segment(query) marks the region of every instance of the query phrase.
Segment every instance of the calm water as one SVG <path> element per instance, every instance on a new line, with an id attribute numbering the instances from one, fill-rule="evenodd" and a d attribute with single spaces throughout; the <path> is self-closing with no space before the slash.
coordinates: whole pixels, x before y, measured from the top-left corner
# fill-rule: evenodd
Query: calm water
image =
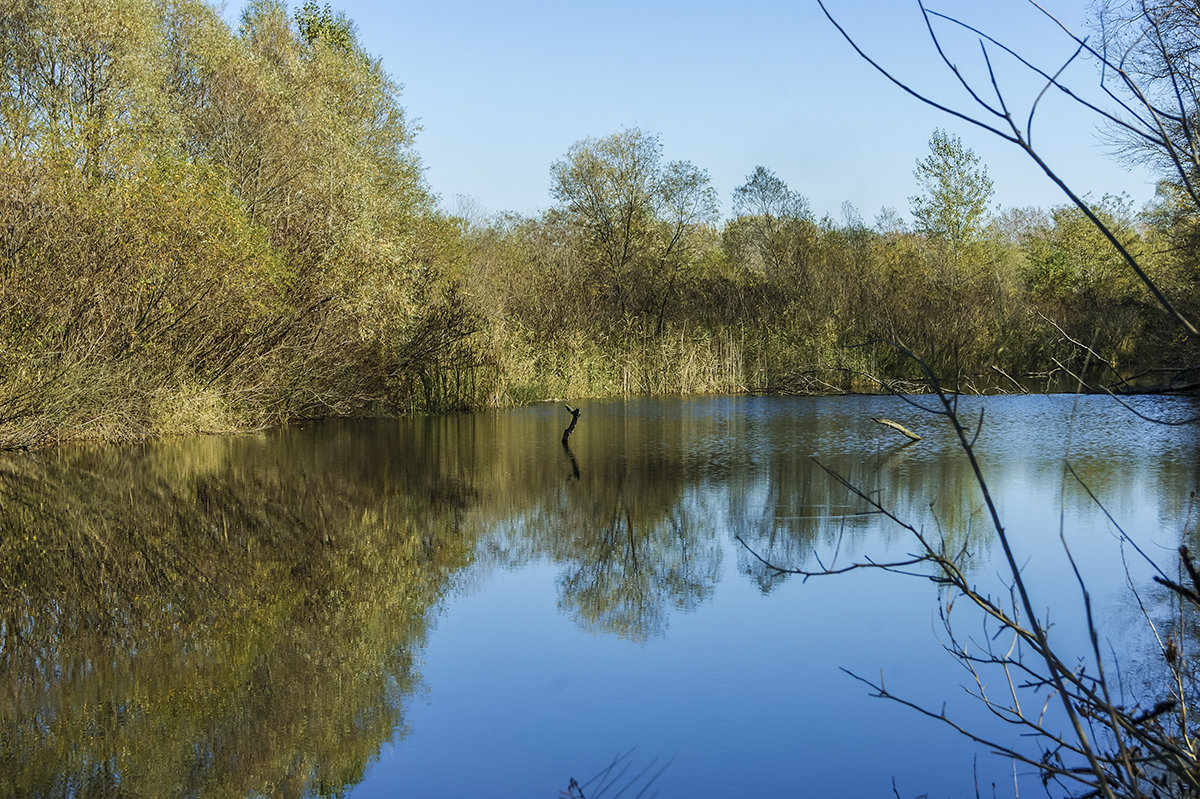
<path id="1" fill-rule="evenodd" d="M 892 397 L 638 400 L 587 403 L 566 451 L 559 438 L 570 417 L 560 405 L 405 421 L 328 422 L 260 435 L 45 453 L 0 462 L 0 795 L 555 796 L 574 778 L 584 782 L 620 756 L 629 769 L 609 796 L 648 767 L 660 796 L 891 796 L 932 796 L 1013 795 L 1014 768 L 908 709 L 877 699 L 840 669 L 852 670 L 1008 742 L 1017 731 L 997 727 L 960 688 L 968 676 L 939 645 L 938 587 L 925 580 L 870 571 L 806 580 L 767 569 L 742 543 L 776 564 L 811 568 L 902 556 L 915 546 L 902 529 L 868 509 L 813 461 L 847 478 L 907 521 L 970 551 L 969 570 L 982 586 L 1000 592 L 1002 565 L 965 460 L 944 425 Z M 1063 556 L 1060 535 L 1069 543 L 1092 590 L 1108 649 L 1120 652 L 1131 693 L 1158 676 L 1142 617 L 1130 596 L 1115 527 L 1063 468 L 1066 453 L 1081 478 L 1144 550 L 1171 565 L 1200 477 L 1196 428 L 1149 425 L 1105 398 L 1027 397 L 964 400 L 964 411 L 982 417 L 977 449 L 1039 606 L 1048 609 L 1060 647 L 1083 653 L 1079 593 Z M 1169 612 L 1144 566 L 1131 557 L 1128 573 L 1156 618 Z M 1200 409 L 1189 399 L 1137 399 L 1141 412 L 1179 419 Z M 912 446 L 872 418 L 890 416 L 927 437 Z M 959 611 L 955 630 L 978 635 L 979 619 Z M 1022 794 L 1041 792 L 1035 778 L 1018 768 Z"/>

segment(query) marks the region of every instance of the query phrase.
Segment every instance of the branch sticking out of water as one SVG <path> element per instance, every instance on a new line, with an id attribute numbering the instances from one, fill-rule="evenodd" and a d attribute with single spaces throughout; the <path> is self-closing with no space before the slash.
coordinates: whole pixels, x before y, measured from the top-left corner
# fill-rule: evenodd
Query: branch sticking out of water
<path id="1" fill-rule="evenodd" d="M 572 420 L 568 427 L 564 431 L 562 438 L 562 445 L 567 446 L 569 437 L 575 428 L 581 411 L 579 408 L 572 409 L 568 404 L 563 406 L 572 414 Z"/>

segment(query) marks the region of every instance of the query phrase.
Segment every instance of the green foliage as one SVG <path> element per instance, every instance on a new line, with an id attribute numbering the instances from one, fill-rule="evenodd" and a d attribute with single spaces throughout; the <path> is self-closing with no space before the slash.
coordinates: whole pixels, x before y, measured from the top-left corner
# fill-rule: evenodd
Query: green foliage
<path id="1" fill-rule="evenodd" d="M 334 15 L 328 3 L 323 8 L 314 0 L 306 0 L 303 6 L 294 13 L 301 38 L 310 46 L 320 42 L 349 53 L 355 47 L 355 39 L 352 24 L 341 14 Z"/>
<path id="2" fill-rule="evenodd" d="M 1016 234 L 1023 256 L 1021 275 L 1032 305 L 1043 318 L 1052 320 L 1062 334 L 1085 344 L 1112 364 L 1131 364 L 1151 360 L 1163 354 L 1155 331 L 1157 314 L 1119 254 L 1076 206 L 1057 206 L 1045 214 L 1030 218 Z M 1152 272 L 1159 273 L 1162 267 L 1152 262 L 1126 198 L 1107 195 L 1092 205 L 1095 212 L 1131 252 L 1140 254 Z M 1080 362 L 1083 354 L 1064 352 L 1059 357 Z"/>
<path id="3" fill-rule="evenodd" d="M 615 313 L 609 324 L 653 320 L 660 334 L 678 282 L 691 263 L 693 238 L 698 228 L 715 220 L 717 211 L 716 198 L 706 172 L 685 161 L 661 162 L 661 146 L 657 137 L 635 128 L 601 139 L 586 139 L 577 143 L 551 168 L 552 195 L 561 205 L 552 213 L 573 234 L 571 244 L 577 269 L 586 273 L 586 281 Z"/>
<path id="4" fill-rule="evenodd" d="M 1134 299 L 1139 291 L 1130 274 L 1127 278 L 1122 258 L 1077 207 L 1064 205 L 1050 209 L 1048 223 L 1032 235 L 1027 235 L 1026 245 L 1028 261 L 1026 279 L 1035 294 L 1060 298 L 1078 294 L 1086 294 L 1093 298 L 1102 297 L 1109 300 Z M 1096 212 L 1127 246 L 1137 248 L 1137 236 L 1128 200 L 1107 194 L 1093 207 Z"/>
<path id="5" fill-rule="evenodd" d="M 391 471 L 372 469 L 370 480 L 353 470 L 320 468 L 307 449 L 245 436 L 161 446 L 152 451 L 85 450 L 0 462 L 0 495 L 7 512 L 0 522 L 0 664 L 13 691 L 0 707 L 0 772 L 13 795 L 254 795 L 339 796 L 359 780 L 381 746 L 403 729 L 403 702 L 419 683 L 416 654 L 423 645 L 429 616 L 453 575 L 468 563 L 469 543 L 451 528 L 466 496 L 422 464 Z"/>
<path id="6" fill-rule="evenodd" d="M 569 394 L 865 388 L 873 377 L 908 377 L 912 366 L 868 344 L 882 339 L 904 344 L 946 376 L 1042 371 L 1052 359 L 1068 364 L 1086 345 L 1116 368 L 1131 370 L 1189 350 L 1156 318 L 1120 263 L 1077 211 L 1056 208 L 1043 218 L 988 225 L 991 182 L 978 158 L 956 138 L 937 130 L 917 168 L 913 232 L 892 218 L 871 231 L 851 208 L 841 222 L 814 219 L 805 197 L 759 165 L 733 193 L 734 218 L 717 227 L 717 196 L 704 170 L 685 160 L 666 161 L 659 137 L 636 128 L 575 143 L 551 168 L 552 209 L 538 218 L 471 224 L 438 211 L 424 183 L 398 84 L 359 45 L 352 21 L 311 1 L 292 14 L 277 0 L 248 3 L 235 32 L 204 2 L 17 0 L 0 19 L 0 254 L 0 448 L 78 437 L 121 439 L 165 433 L 253 428 L 303 417 L 472 408 Z M 1105 198 L 1097 207 L 1125 240 L 1145 249 L 1147 267 L 1172 295 L 1194 302 L 1200 293 L 1195 264 L 1197 235 L 1184 188 L 1168 186 L 1139 226 L 1126 204 Z"/>
<path id="7" fill-rule="evenodd" d="M 398 373 L 430 355 L 400 352 L 415 342 L 461 273 L 454 232 L 433 213 L 396 83 L 358 47 L 350 21 L 309 4 L 291 21 L 283 5 L 265 0 L 247 5 L 237 35 L 205 3 L 126 0 L 97 6 L 65 0 L 21 0 L 0 22 L 0 66 L 7 91 L 0 112 L 0 258 L 0 446 L 24 446 L 60 436 L 135 437 L 161 432 L 254 427 L 304 415 L 370 412 L 413 405 L 411 396 L 397 397 Z M 184 398 L 202 398 L 203 411 L 187 414 Z"/>
<path id="8" fill-rule="evenodd" d="M 993 184 L 979 158 L 957 138 L 939 129 L 934 131 L 929 143 L 930 155 L 919 161 L 913 174 L 922 193 L 910 198 L 911 208 L 918 229 L 933 239 L 945 242 L 956 260 L 960 258 L 964 250 L 981 236 L 986 220 L 989 201 L 993 193 Z"/>
<path id="9" fill-rule="evenodd" d="M 578 143 L 551 171 L 557 207 L 539 219 L 504 219 L 468 234 L 467 279 L 493 352 L 494 401 L 523 401 L 564 395 L 718 390 L 815 391 L 872 390 L 876 380 L 919 378 L 912 363 L 878 342 L 896 342 L 915 352 L 950 383 L 969 391 L 999 384 L 1011 389 L 1013 377 L 1069 369 L 1114 380 L 1184 351 L 1128 276 L 1118 257 L 1078 211 L 1010 212 L 995 221 L 987 216 L 992 184 L 977 157 L 958 140 L 938 130 L 916 174 L 923 193 L 914 199 L 915 231 L 886 216 L 876 230 L 867 228 L 852 208 L 841 222 L 813 219 L 805 198 L 764 166 L 756 168 L 733 194 L 736 217 L 720 227 L 685 225 L 687 264 L 664 276 L 655 249 L 664 243 L 662 203 L 655 200 L 662 151 L 657 138 L 636 130 Z M 1170 228 L 1166 204 L 1147 228 L 1136 223 L 1126 200 L 1105 196 L 1094 207 L 1128 245 L 1138 250 L 1156 279 L 1180 296 L 1194 290 L 1182 260 L 1152 255 L 1151 231 Z M 655 306 L 654 289 L 668 286 L 670 302 Z M 1178 240 L 1185 240 L 1190 221 L 1179 215 Z"/>

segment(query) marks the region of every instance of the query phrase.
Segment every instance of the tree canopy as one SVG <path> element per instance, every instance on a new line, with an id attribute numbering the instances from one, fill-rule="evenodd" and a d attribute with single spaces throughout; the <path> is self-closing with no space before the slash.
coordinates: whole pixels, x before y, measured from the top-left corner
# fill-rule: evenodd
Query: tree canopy
<path id="1" fill-rule="evenodd" d="M 944 239 L 956 250 L 980 236 L 986 223 L 989 201 L 994 192 L 993 184 L 979 158 L 956 137 L 938 128 L 929 141 L 930 154 L 918 161 L 913 174 L 922 193 L 910 198 L 911 209 L 917 228 L 928 235 Z"/>
<path id="2" fill-rule="evenodd" d="M 720 219 L 717 190 L 701 165 L 668 156 L 659 135 L 637 127 L 579 140 L 549 166 L 551 209 L 534 218 L 461 219 L 445 212 L 426 183 L 399 85 L 361 45 L 352 19 L 313 0 L 290 12 L 277 0 L 254 0 L 234 30 L 206 2 L 16 0 L 0 21 L 0 232 L 0 447 L 31 446 L 68 435 L 117 439 L 174 431 L 245 429 L 301 417 L 478 407 L 555 396 L 637 392 L 846 390 L 913 376 L 908 366 L 870 342 L 901 342 L 946 375 L 1028 374 L 1100 360 L 1130 374 L 1168 359 L 1188 364 L 1195 348 L 1172 334 L 1087 224 L 1096 220 L 1065 207 L 992 217 L 992 183 L 982 161 L 957 137 L 936 130 L 915 169 L 911 227 L 885 212 L 873 230 L 850 208 L 841 220 L 815 217 L 801 187 L 759 164 L 731 194 L 731 219 Z M 1096 207 L 1118 239 L 1139 248 L 1154 279 L 1189 308 L 1200 291 L 1194 265 L 1198 225 L 1187 170 L 1166 171 L 1160 201 L 1143 215 L 1118 203 Z M 1175 50 L 1187 25 L 1164 12 L 1156 25 Z M 1151 73 L 1156 55 L 1148 49 L 1135 62 Z"/>

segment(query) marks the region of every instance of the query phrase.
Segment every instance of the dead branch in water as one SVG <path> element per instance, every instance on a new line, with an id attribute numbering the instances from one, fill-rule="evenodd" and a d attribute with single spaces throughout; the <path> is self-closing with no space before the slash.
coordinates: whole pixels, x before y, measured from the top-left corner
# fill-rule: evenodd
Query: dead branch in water
<path id="1" fill-rule="evenodd" d="M 579 408 L 572 409 L 569 405 L 564 404 L 564 407 L 572 414 L 572 420 L 568 427 L 564 431 L 562 438 L 562 443 L 565 448 L 567 446 L 569 437 L 575 428 L 581 411 Z"/>
<path id="2" fill-rule="evenodd" d="M 913 442 L 922 440 L 922 437 L 916 434 L 897 422 L 890 419 L 877 417 L 872 417 L 872 421 L 896 430 L 909 438 Z"/>

